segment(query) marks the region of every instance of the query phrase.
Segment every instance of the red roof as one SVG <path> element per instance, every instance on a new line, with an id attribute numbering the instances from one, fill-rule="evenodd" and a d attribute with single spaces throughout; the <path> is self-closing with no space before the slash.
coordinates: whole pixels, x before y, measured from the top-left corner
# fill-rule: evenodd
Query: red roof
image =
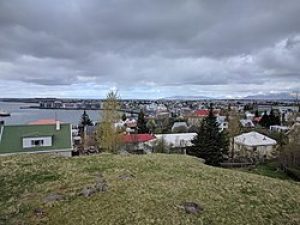
<path id="1" fill-rule="evenodd" d="M 254 116 L 253 121 L 259 123 L 262 118 L 263 117 L 255 117 Z"/>
<path id="2" fill-rule="evenodd" d="M 149 141 L 155 139 L 155 136 L 154 136 L 150 134 L 127 134 L 122 136 L 122 140 L 124 143 L 128 143 L 143 142 Z"/>
<path id="3" fill-rule="evenodd" d="M 203 117 L 205 117 L 209 115 L 209 110 L 197 110 L 194 112 L 196 116 Z"/>
<path id="4" fill-rule="evenodd" d="M 199 109 L 201 110 L 196 110 L 194 111 L 194 115 L 200 117 L 207 117 L 209 115 L 209 111 L 211 110 L 205 109 Z M 219 110 L 213 110 L 214 115 L 217 115 L 219 112 Z"/>
<path id="5" fill-rule="evenodd" d="M 58 120 L 52 119 L 42 119 L 34 121 L 33 121 L 28 124 L 35 125 L 49 125 L 56 124 L 56 121 Z M 61 121 L 58 122 L 62 123 Z"/>

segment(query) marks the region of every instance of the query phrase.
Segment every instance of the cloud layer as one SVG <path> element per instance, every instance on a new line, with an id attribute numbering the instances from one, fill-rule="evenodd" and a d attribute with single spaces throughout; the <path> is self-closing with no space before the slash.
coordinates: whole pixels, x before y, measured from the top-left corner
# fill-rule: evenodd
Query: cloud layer
<path id="1" fill-rule="evenodd" d="M 200 0 L 113 0 L 109 1 L 89 0 L 50 0 L 41 1 L 29 0 L 1 0 L 0 5 L 0 84 L 2 97 L 21 97 L 46 96 L 69 97 L 104 97 L 107 90 L 112 87 L 117 87 L 124 98 L 153 98 L 174 95 L 242 96 L 260 92 L 299 90 L 300 86 L 300 13 L 300 1 L 290 0 L 288 4 L 281 0 L 249 1 L 232 0 L 228 1 Z"/>

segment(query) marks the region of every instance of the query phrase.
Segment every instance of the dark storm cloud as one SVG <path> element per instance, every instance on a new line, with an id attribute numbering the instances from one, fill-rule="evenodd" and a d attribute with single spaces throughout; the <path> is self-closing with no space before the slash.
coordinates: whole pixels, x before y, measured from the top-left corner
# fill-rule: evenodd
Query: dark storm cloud
<path id="1" fill-rule="evenodd" d="M 261 90 L 266 91 L 278 88 L 283 81 L 287 83 L 286 88 L 298 88 L 299 83 L 300 35 L 299 17 L 300 5 L 299 0 L 282 1 L 278 0 L 252 1 L 233 0 L 229 1 L 199 0 L 113 0 L 109 1 L 83 0 L 46 0 L 42 1 L 30 0 L 1 0 L 0 7 L 0 80 L 52 86 L 78 84 L 85 82 L 101 85 L 112 84 L 121 88 L 134 85 L 138 88 L 144 84 L 155 91 L 159 86 L 163 89 L 181 85 L 187 86 L 186 90 L 193 85 L 214 90 L 216 85 L 222 86 L 224 91 L 232 89 L 234 85 L 252 85 L 253 91 Z M 267 88 L 271 81 L 272 87 Z"/>

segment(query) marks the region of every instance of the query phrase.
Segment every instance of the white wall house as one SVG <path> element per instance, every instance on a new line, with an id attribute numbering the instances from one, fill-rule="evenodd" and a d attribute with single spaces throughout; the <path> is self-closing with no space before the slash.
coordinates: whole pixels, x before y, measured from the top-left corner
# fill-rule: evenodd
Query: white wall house
<path id="1" fill-rule="evenodd" d="M 255 114 L 251 113 L 247 111 L 246 113 L 245 111 L 245 115 L 247 119 L 252 120 L 253 120 L 253 119 L 255 116 Z"/>
<path id="2" fill-rule="evenodd" d="M 286 126 L 273 125 L 271 126 L 270 127 L 270 131 L 283 132 L 285 133 L 286 132 L 290 129 Z"/>
<path id="3" fill-rule="evenodd" d="M 277 143 L 276 140 L 274 140 L 262 134 L 255 132 L 248 132 L 250 133 L 245 133 L 238 136 L 234 137 L 234 145 L 235 157 L 246 157 L 250 158 L 267 159 L 273 158 L 276 148 Z"/>
<path id="4" fill-rule="evenodd" d="M 157 140 L 163 140 L 169 147 L 170 145 L 170 149 L 181 149 L 185 152 L 185 148 L 193 145 L 191 141 L 197 136 L 197 133 L 179 133 L 177 134 L 157 134 L 155 135 Z"/>
<path id="5" fill-rule="evenodd" d="M 242 126 L 243 127 L 247 128 L 251 128 L 255 127 L 255 126 L 252 120 L 250 119 L 241 119 L 240 122 Z"/>
<path id="6" fill-rule="evenodd" d="M 220 131 L 222 132 L 224 130 L 228 129 L 228 125 L 229 125 L 227 121 L 226 120 L 226 116 L 217 116 L 216 120 L 217 120 L 219 127 Z"/>

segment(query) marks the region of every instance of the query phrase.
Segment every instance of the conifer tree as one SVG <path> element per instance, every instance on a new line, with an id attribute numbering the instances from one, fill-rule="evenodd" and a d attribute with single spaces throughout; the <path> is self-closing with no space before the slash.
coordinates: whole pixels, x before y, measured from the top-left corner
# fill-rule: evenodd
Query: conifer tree
<path id="1" fill-rule="evenodd" d="M 280 117 L 275 115 L 273 108 L 270 112 L 269 119 L 269 126 L 274 125 L 280 125 Z"/>
<path id="2" fill-rule="evenodd" d="M 78 126 L 79 131 L 79 135 L 80 135 L 82 141 L 81 143 L 83 148 L 87 147 L 86 146 L 86 141 L 85 130 L 86 126 L 93 126 L 92 120 L 91 120 L 89 116 L 86 112 L 86 110 L 84 110 L 83 114 L 82 114 L 80 122 Z"/>
<path id="3" fill-rule="evenodd" d="M 137 128 L 138 126 L 138 133 L 148 133 L 149 131 L 146 125 L 147 124 L 145 120 L 145 116 L 143 110 L 141 110 L 138 115 Z"/>
<path id="4" fill-rule="evenodd" d="M 94 125 L 92 123 L 92 121 L 89 116 L 86 112 L 86 110 L 84 110 L 83 114 L 82 114 L 80 123 L 79 125 L 84 127 L 86 126 L 90 126 Z"/>
<path id="5" fill-rule="evenodd" d="M 125 122 L 127 118 L 126 114 L 124 112 L 122 116 L 122 121 L 124 121 Z"/>
<path id="6" fill-rule="evenodd" d="M 272 125 L 280 125 L 280 117 L 275 115 L 274 111 L 272 110 L 271 110 L 269 115 L 268 116 L 266 112 L 265 112 L 262 118 L 259 123 L 260 123 L 260 125 L 266 128 L 268 128 Z"/>
<path id="7" fill-rule="evenodd" d="M 187 153 L 194 156 L 205 159 L 206 163 L 207 164 L 215 166 L 219 166 L 221 162 L 223 162 L 228 153 L 228 149 L 229 141 L 227 137 L 226 133 L 219 131 L 218 124 L 214 115 L 212 107 L 211 108 L 208 117 L 204 119 L 198 129 L 197 136 L 192 140 L 193 146 L 187 149 Z"/>
<path id="8" fill-rule="evenodd" d="M 269 116 L 268 116 L 266 111 L 265 110 L 264 114 L 259 122 L 259 124 L 263 127 L 268 128 L 270 123 L 269 118 Z"/>
<path id="9" fill-rule="evenodd" d="M 257 109 L 255 112 L 255 117 L 259 117 L 259 111 Z"/>

